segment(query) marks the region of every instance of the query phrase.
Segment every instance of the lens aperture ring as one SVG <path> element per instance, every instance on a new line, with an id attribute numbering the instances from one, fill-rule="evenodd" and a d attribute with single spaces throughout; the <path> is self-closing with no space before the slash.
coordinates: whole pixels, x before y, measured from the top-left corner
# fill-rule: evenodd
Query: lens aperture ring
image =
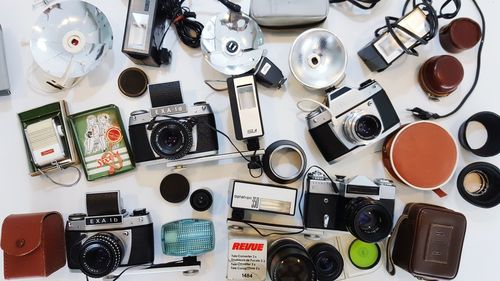
<path id="1" fill-rule="evenodd" d="M 193 144 L 192 128 L 184 121 L 173 119 L 166 119 L 158 123 L 153 129 L 151 133 L 151 141 L 150 139 L 151 146 L 155 152 L 162 157 L 168 160 L 174 160 L 179 159 L 183 157 L 190 151 Z M 164 145 L 160 144 L 165 141 L 161 136 L 166 137 L 166 136 L 162 134 L 167 134 L 169 130 L 175 130 L 173 132 L 179 134 L 170 141 L 174 142 L 174 145 L 171 144 Z M 171 148 L 167 147 L 171 145 Z"/>
<path id="2" fill-rule="evenodd" d="M 122 242 L 116 237 L 112 234 L 108 233 L 99 233 L 92 236 L 83 243 L 82 248 L 80 255 L 80 268 L 83 273 L 88 276 L 94 278 L 101 278 L 109 274 L 115 270 L 121 264 L 123 248 Z M 109 256 L 111 260 L 108 260 L 106 268 L 102 269 L 97 269 L 93 267 L 89 264 L 89 259 L 88 255 L 90 251 L 96 246 L 96 245 L 105 251 Z M 105 261 L 92 261 L 95 262 L 107 262 Z"/>

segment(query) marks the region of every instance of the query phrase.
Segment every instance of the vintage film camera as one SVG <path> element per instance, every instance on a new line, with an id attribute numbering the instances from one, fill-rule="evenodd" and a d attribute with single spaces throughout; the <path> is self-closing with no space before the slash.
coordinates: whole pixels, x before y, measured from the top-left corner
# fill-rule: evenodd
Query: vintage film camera
<path id="1" fill-rule="evenodd" d="M 68 265 L 70 269 L 79 269 L 86 275 L 93 278 L 101 278 L 111 273 L 119 267 L 152 263 L 154 259 L 154 244 L 152 219 L 146 209 L 136 209 L 130 215 L 122 208 L 119 191 L 100 193 L 88 193 L 86 196 L 87 214 L 78 213 L 69 215 L 65 233 Z"/>
<path id="2" fill-rule="evenodd" d="M 179 82 L 173 82 L 164 84 L 150 85 L 150 94 L 153 107 L 150 111 L 142 110 L 132 112 L 129 121 L 129 135 L 136 162 L 144 162 L 161 159 L 165 160 L 190 159 L 218 154 L 218 142 L 214 115 L 209 104 L 200 101 L 189 107 L 183 104 Z"/>
<path id="3" fill-rule="evenodd" d="M 360 85 L 359 89 L 352 89 L 348 87 L 343 87 L 332 91 L 327 94 L 327 98 L 329 111 L 320 106 L 306 116 L 309 132 L 324 158 L 331 164 L 340 160 L 371 145 L 380 141 L 400 127 L 400 120 L 390 100 L 383 88 L 375 80 L 367 80 Z"/>
<path id="4" fill-rule="evenodd" d="M 304 206 L 304 223 L 306 228 L 346 231 L 348 231 L 360 240 L 371 243 L 380 241 L 388 236 L 392 229 L 393 223 L 395 196 L 395 187 L 391 181 L 386 179 L 376 179 L 373 181 L 364 176 L 359 176 L 349 179 L 337 176 L 332 183 L 326 175 L 319 171 L 315 171 L 307 174 L 306 185 L 306 192 Z"/>

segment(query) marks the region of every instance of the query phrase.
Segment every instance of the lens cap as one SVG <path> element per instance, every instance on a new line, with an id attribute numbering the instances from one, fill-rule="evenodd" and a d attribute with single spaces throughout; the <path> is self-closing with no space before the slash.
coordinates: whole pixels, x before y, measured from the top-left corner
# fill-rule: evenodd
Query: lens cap
<path id="1" fill-rule="evenodd" d="M 170 174 L 165 177 L 162 181 L 160 185 L 160 191 L 163 198 L 167 201 L 171 203 L 179 203 L 185 200 L 189 195 L 190 186 L 188 180 L 183 176 L 179 174 Z"/>
<path id="2" fill-rule="evenodd" d="M 207 211 L 211 207 L 213 202 L 213 198 L 212 194 L 209 190 L 205 189 L 198 189 L 191 194 L 190 199 L 190 203 L 193 209 L 197 211 L 202 212 Z"/>
<path id="3" fill-rule="evenodd" d="M 132 67 L 133 68 L 128 68 L 123 71 L 120 75 L 118 79 L 118 86 L 121 92 L 127 96 L 132 97 L 138 97 L 145 93 L 148 85 L 148 78 L 144 71 L 138 68 Z"/>
<path id="4" fill-rule="evenodd" d="M 312 259 L 316 269 L 318 277 L 318 281 L 329 281 L 336 280 L 341 274 L 343 270 L 344 266 L 344 262 L 342 257 L 339 251 L 333 246 L 329 244 L 325 243 L 318 243 L 309 249 L 309 253 Z"/>
<path id="5" fill-rule="evenodd" d="M 381 253 L 379 246 L 375 243 L 367 243 L 360 240 L 354 240 L 351 244 L 348 251 L 350 260 L 354 266 L 360 269 L 365 270 L 370 269 L 377 265 L 380 260 Z"/>

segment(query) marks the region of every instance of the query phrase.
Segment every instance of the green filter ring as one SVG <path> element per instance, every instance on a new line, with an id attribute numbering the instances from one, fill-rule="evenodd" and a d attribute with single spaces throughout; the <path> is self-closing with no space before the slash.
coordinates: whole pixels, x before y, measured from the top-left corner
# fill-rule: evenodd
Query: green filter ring
<path id="1" fill-rule="evenodd" d="M 349 247 L 349 251 L 348 252 L 351 263 L 358 268 L 364 270 L 370 269 L 377 265 L 380 260 L 381 256 L 381 252 L 378 244 L 374 243 L 367 243 L 360 240 L 354 240 Z"/>

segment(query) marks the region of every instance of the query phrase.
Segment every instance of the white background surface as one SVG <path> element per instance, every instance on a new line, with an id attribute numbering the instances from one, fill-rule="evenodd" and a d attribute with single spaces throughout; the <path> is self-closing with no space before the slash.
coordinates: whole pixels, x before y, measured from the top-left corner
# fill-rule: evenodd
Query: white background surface
<path id="1" fill-rule="evenodd" d="M 203 270 L 197 277 L 183 278 L 181 274 L 131 277 L 122 280 L 163 280 L 173 278 L 185 280 L 225 280 L 226 269 L 227 234 L 225 223 L 228 209 L 226 199 L 230 178 L 251 180 L 244 163 L 239 160 L 193 166 L 181 172 L 191 183 L 191 188 L 209 187 L 215 194 L 215 203 L 210 214 L 193 214 L 187 201 L 177 205 L 167 203 L 160 197 L 159 184 L 162 178 L 170 172 L 164 166 L 138 167 L 135 171 L 114 177 L 90 182 L 84 179 L 76 186 L 69 188 L 55 186 L 44 178 L 29 176 L 17 113 L 62 99 L 68 100 L 70 114 L 112 103 L 119 106 L 126 125 L 130 111 L 150 108 L 148 94 L 136 99 L 129 98 L 119 93 L 116 80 L 121 71 L 134 64 L 120 52 L 127 9 L 127 0 L 88 1 L 100 8 L 108 17 L 114 31 L 114 47 L 102 64 L 75 88 L 65 93 L 43 95 L 33 92 L 27 85 L 27 70 L 33 61 L 28 44 L 32 25 L 40 12 L 32 10 L 31 1 L 4 1 L 0 9 L 0 23 L 3 28 L 12 93 L 10 97 L 0 97 L 0 125 L 2 136 L 0 151 L 0 177 L 2 184 L 0 191 L 0 215 L 2 219 L 9 214 L 57 210 L 66 218 L 70 213 L 85 211 L 85 192 L 120 189 L 127 209 L 148 207 L 155 223 L 156 263 L 173 260 L 162 255 L 160 243 L 160 227 L 164 223 L 183 218 L 198 217 L 211 219 L 215 223 L 217 235 L 215 251 L 201 257 Z M 384 15 L 399 16 L 403 1 L 383 0 L 375 9 L 368 13 L 350 9 L 348 5 L 331 5 L 328 20 L 321 25 L 331 30 L 345 43 L 349 56 L 346 84 L 356 85 L 368 78 L 375 78 L 386 90 L 396 107 L 403 122 L 409 122 L 413 119 L 404 109 L 417 105 L 441 113 L 450 111 L 462 98 L 472 81 L 476 56 L 475 49 L 456 55 L 465 66 L 465 79 L 457 92 L 437 103 L 428 100 L 417 84 L 417 70 L 420 64 L 433 55 L 445 54 L 437 39 L 418 49 L 420 56 L 401 60 L 381 74 L 370 73 L 355 53 L 373 37 L 373 30 L 384 23 Z M 297 101 L 306 97 L 321 100 L 321 94 L 307 91 L 289 74 L 287 56 L 293 40 L 304 29 L 295 29 L 284 31 L 265 31 L 265 46 L 269 51 L 269 56 L 290 79 L 282 90 L 259 88 L 265 128 L 264 144 L 268 145 L 279 139 L 292 139 L 306 150 L 310 164 L 319 164 L 332 174 L 356 175 L 363 174 L 372 177 L 386 177 L 380 154 L 362 153 L 334 165 L 327 165 L 309 136 L 304 119 L 295 106 Z M 464 213 L 469 221 L 459 274 L 456 280 L 498 280 L 498 260 L 495 255 L 500 251 L 498 242 L 500 207 L 487 210 L 475 207 L 465 202 L 459 195 L 455 183 L 458 172 L 469 163 L 484 160 L 500 166 L 500 157 L 482 159 L 460 148 L 460 160 L 456 174 L 445 190 L 449 195 L 441 200 L 431 192 L 422 192 L 397 184 L 397 216 L 407 202 L 427 202 L 445 206 Z M 482 6 L 489 28 L 485 45 L 483 70 L 477 90 L 459 113 L 438 122 L 456 136 L 461 123 L 472 114 L 482 110 L 499 111 L 498 82 L 498 34 L 496 28 L 500 23 L 498 16 L 499 1 L 478 0 Z M 190 104 L 203 99 L 212 92 L 202 80 L 223 78 L 205 63 L 199 50 L 193 50 L 179 43 L 173 28 L 167 36 L 165 44 L 173 53 L 172 65 L 156 68 L 139 66 L 148 74 L 151 83 L 180 80 L 185 103 Z M 217 126 L 234 137 L 227 94 L 223 92 L 212 95 L 208 100 L 216 111 Z M 187 0 L 202 23 L 226 9 L 214 0 Z M 392 278 L 381 268 L 377 273 L 354 280 L 413 280 L 409 274 L 401 270 Z M 71 273 L 66 267 L 51 275 L 50 280 L 84 280 L 84 275 Z M 480 19 L 470 0 L 464 0 L 460 15 Z M 225 139 L 219 138 L 221 152 L 233 151 Z M 249 1 L 238 1 L 247 12 Z M 267 177 L 263 177 L 257 181 L 268 182 Z"/>

